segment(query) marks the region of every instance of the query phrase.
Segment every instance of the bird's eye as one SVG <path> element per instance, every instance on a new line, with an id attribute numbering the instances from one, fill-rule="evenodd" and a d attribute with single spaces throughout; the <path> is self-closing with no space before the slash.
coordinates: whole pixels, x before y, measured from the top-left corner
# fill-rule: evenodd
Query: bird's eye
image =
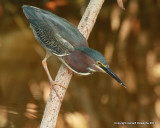
<path id="1" fill-rule="evenodd" d="M 100 65 L 101 65 L 101 62 L 97 61 L 97 64 Z"/>

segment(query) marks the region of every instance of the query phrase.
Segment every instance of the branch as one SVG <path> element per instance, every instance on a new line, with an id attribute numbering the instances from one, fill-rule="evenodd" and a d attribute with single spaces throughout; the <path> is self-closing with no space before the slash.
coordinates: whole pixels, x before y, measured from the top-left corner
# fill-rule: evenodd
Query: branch
<path id="1" fill-rule="evenodd" d="M 104 3 L 104 0 L 91 0 L 80 22 L 78 26 L 79 31 L 81 32 L 86 39 L 88 39 L 90 33 L 93 27 L 96 20 L 98 14 L 101 8 L 103 3 Z M 51 92 L 48 100 L 46 105 L 43 117 L 40 128 L 55 128 L 59 111 L 61 106 L 61 103 L 59 99 L 56 95 L 55 91 L 52 89 L 51 88 Z M 74 74 L 70 71 L 68 69 L 64 64 L 62 64 L 55 79 L 55 82 L 65 86 L 67 88 L 72 77 L 72 74 Z M 67 90 L 62 88 L 62 87 L 55 85 L 55 88 L 61 99 L 63 99 L 66 91 Z"/>

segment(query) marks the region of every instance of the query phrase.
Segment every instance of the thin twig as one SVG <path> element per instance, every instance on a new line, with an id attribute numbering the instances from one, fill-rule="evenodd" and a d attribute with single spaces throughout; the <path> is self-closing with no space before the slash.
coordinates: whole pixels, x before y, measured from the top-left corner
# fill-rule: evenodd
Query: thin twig
<path id="1" fill-rule="evenodd" d="M 98 14 L 101 8 L 103 3 L 104 3 L 104 0 L 91 0 L 80 22 L 78 26 L 79 31 L 83 34 L 86 39 L 88 39 L 90 33 L 93 27 L 96 20 Z M 56 95 L 55 91 L 52 89 L 51 88 L 51 93 L 52 97 L 50 96 L 47 102 L 44 113 L 40 128 L 55 128 L 57 120 L 57 119 L 61 105 L 61 103 L 59 99 Z M 68 70 L 64 64 L 62 64 L 55 79 L 55 82 L 65 86 L 67 88 L 72 77 L 72 72 Z M 57 92 L 61 98 L 62 99 L 63 99 L 66 91 L 67 90 L 59 86 L 55 86 L 55 88 Z"/>

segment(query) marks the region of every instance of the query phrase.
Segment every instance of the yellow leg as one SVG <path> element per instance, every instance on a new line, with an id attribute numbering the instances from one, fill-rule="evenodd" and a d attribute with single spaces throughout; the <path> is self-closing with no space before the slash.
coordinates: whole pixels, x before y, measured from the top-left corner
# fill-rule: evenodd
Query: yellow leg
<path id="1" fill-rule="evenodd" d="M 46 72 L 50 82 L 52 82 L 53 81 L 48 69 L 47 65 L 47 61 L 46 63 L 47 59 L 51 56 L 49 56 L 48 53 L 42 61 L 42 64 L 45 70 L 45 72 Z"/>
<path id="2" fill-rule="evenodd" d="M 64 86 L 53 81 L 48 69 L 47 65 L 47 61 L 46 63 L 47 59 L 51 56 L 47 54 L 46 53 L 46 57 L 42 60 L 42 64 L 45 70 L 45 72 L 46 72 L 48 77 L 51 84 L 51 90 L 52 88 L 55 92 L 60 101 L 61 101 L 60 97 L 56 90 L 55 90 L 54 86 L 57 85 L 65 89 L 67 88 L 65 87 Z"/>

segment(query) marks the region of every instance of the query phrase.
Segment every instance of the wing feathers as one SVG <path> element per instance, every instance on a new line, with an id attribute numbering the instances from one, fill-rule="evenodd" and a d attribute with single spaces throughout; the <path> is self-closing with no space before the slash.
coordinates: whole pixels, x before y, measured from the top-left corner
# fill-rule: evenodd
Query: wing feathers
<path id="1" fill-rule="evenodd" d="M 68 41 L 61 37 L 60 33 L 56 30 L 57 28 L 48 20 L 41 13 L 37 13 L 38 9 L 35 11 L 34 12 L 33 8 L 25 8 L 24 11 L 25 14 L 30 23 L 30 27 L 31 27 L 36 38 L 44 48 L 45 48 L 54 54 L 58 56 L 62 56 L 70 54 L 74 49 L 74 48 Z"/>

